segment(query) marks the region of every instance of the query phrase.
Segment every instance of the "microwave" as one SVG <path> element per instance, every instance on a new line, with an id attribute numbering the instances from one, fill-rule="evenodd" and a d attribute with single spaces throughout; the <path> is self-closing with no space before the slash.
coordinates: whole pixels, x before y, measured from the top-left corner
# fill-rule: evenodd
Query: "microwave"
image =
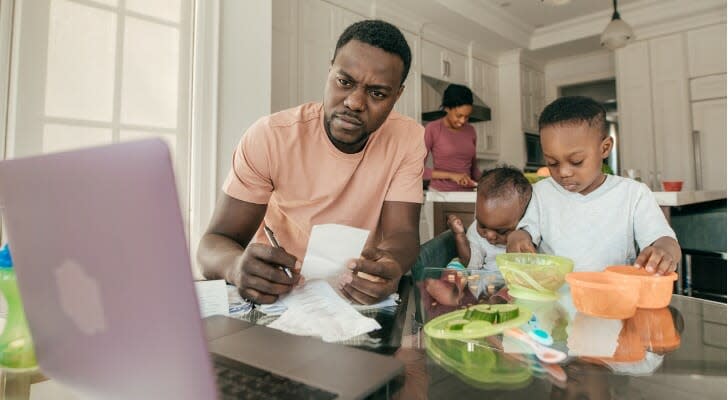
<path id="1" fill-rule="evenodd" d="M 540 141 L 540 136 L 537 134 L 525 133 L 526 164 L 524 170 L 528 172 L 536 171 L 540 167 L 545 165 L 543 154 Z"/>

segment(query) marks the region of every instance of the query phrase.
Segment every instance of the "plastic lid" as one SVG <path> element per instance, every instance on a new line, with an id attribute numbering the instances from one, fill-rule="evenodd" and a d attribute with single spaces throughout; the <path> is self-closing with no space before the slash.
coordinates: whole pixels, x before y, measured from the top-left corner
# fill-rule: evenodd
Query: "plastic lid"
<path id="1" fill-rule="evenodd" d="M 11 268 L 13 267 L 13 263 L 8 244 L 5 244 L 0 251 L 0 268 Z"/>

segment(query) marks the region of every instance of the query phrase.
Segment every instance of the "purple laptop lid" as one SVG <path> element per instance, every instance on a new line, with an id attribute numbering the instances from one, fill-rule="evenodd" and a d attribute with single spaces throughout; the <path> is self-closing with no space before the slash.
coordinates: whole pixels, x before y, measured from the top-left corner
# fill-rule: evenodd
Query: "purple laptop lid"
<path id="1" fill-rule="evenodd" d="M 137 398 L 211 399 L 217 395 L 195 292 L 169 151 L 163 141 L 155 139 L 0 162 L 0 206 L 14 258 L 21 293 L 42 373 L 84 395 L 94 398 Z"/>

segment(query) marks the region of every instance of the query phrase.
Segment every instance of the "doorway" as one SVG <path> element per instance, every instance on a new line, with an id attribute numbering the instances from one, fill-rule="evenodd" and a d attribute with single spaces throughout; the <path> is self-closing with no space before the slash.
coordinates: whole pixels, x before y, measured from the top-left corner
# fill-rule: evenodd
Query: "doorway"
<path id="1" fill-rule="evenodd" d="M 570 96 L 584 96 L 592 98 L 604 106 L 607 113 L 606 117 L 610 135 L 614 141 L 614 145 L 612 151 L 608 157 L 606 163 L 613 174 L 619 175 L 620 169 L 619 157 L 618 124 L 618 111 L 617 102 L 616 83 L 615 79 L 607 79 L 562 86 L 558 88 L 559 97 Z"/>

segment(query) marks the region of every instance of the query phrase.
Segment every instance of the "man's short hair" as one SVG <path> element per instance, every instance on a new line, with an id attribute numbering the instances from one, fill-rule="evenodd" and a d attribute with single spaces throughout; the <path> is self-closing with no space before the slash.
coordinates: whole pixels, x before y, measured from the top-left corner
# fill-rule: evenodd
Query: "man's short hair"
<path id="1" fill-rule="evenodd" d="M 602 139 L 606 138 L 609 132 L 606 120 L 606 111 L 604 107 L 593 99 L 588 97 L 580 96 L 569 96 L 559 98 L 554 101 L 545 107 L 539 118 L 539 132 L 546 127 L 557 125 L 587 123 L 589 127 L 598 129 L 601 134 Z"/>
<path id="2" fill-rule="evenodd" d="M 524 203 L 528 203 L 531 197 L 532 187 L 528 180 L 520 170 L 510 165 L 500 165 L 483 173 L 478 182 L 477 193 L 487 198 L 506 198 L 515 195 Z"/>
<path id="3" fill-rule="evenodd" d="M 399 29 L 395 26 L 381 20 L 364 20 L 355 23 L 346 28 L 339 38 L 337 42 L 334 54 L 335 59 L 339 49 L 352 40 L 357 40 L 396 55 L 400 57 L 404 66 L 402 74 L 401 83 L 402 85 L 406 79 L 411 65 L 411 50 L 405 38 Z"/>

